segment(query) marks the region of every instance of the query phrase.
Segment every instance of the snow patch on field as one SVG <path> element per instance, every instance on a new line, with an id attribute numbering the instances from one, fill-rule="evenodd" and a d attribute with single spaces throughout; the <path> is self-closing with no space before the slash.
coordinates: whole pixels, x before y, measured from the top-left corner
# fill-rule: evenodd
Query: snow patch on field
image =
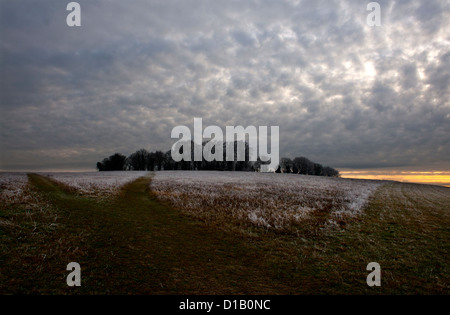
<path id="1" fill-rule="evenodd" d="M 185 171 L 165 171 L 156 173 L 151 184 L 151 188 L 160 200 L 168 202 L 172 205 L 188 213 L 205 220 L 212 220 L 224 217 L 250 223 L 254 225 L 279 230 L 289 229 L 305 220 L 324 213 L 326 218 L 323 224 L 329 226 L 337 225 L 336 221 L 343 220 L 361 214 L 370 197 L 382 182 L 378 181 L 358 180 L 288 174 L 233 172 L 225 172 L 203 171 L 199 172 Z"/>

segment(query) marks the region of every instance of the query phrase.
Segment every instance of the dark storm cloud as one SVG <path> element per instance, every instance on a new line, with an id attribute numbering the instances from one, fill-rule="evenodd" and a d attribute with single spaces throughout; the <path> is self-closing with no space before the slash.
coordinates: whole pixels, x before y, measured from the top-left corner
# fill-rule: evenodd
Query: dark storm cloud
<path id="1" fill-rule="evenodd" d="M 205 125 L 279 125 L 282 156 L 305 155 L 314 160 L 337 167 L 394 167 L 409 166 L 448 169 L 450 122 L 450 34 L 449 29 L 450 7 L 447 1 L 380 1 L 383 26 L 372 28 L 366 25 L 366 3 L 351 1 L 200 1 L 79 1 L 82 9 L 82 27 L 70 29 L 66 24 L 66 3 L 59 1 L 0 1 L 1 103 L 0 168 L 62 167 L 66 168 L 91 167 L 101 158 L 117 151 L 127 154 L 139 148 L 168 150 L 173 142 L 169 135 L 173 127 L 183 124 L 193 128 L 193 117 L 203 117 Z"/>

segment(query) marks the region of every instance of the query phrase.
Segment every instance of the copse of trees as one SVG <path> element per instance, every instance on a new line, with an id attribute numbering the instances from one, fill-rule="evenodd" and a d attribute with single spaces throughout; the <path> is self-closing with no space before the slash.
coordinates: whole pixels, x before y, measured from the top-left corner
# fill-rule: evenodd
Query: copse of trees
<path id="1" fill-rule="evenodd" d="M 335 169 L 331 167 L 327 166 L 322 166 L 321 164 L 317 163 L 311 161 L 305 157 L 297 157 L 292 160 L 289 158 L 283 158 L 282 157 L 279 168 L 276 170 L 281 173 L 291 173 L 307 175 L 324 176 L 335 177 L 339 177 L 339 172 Z"/>
<path id="2" fill-rule="evenodd" d="M 117 171 L 124 170 L 125 162 L 127 157 L 119 153 L 115 153 L 115 154 L 110 156 L 110 157 L 103 159 L 102 162 L 97 162 L 97 169 L 100 171 Z"/>
<path id="3" fill-rule="evenodd" d="M 103 159 L 102 162 L 97 162 L 97 169 L 100 171 L 114 171 L 125 170 L 130 171 L 134 170 L 139 171 L 183 170 L 206 170 L 229 171 L 260 171 L 262 163 L 259 157 L 257 161 L 249 161 L 249 148 L 248 143 L 245 143 L 245 161 L 237 161 L 237 150 L 238 142 L 234 141 L 235 151 L 235 157 L 234 161 L 226 161 L 226 143 L 223 144 L 223 161 L 206 161 L 203 157 L 203 161 L 194 161 L 194 145 L 191 141 L 191 161 L 183 161 L 177 162 L 172 159 L 170 150 L 165 153 L 161 151 L 149 152 L 145 149 L 140 149 L 126 157 L 120 153 L 116 153 L 107 158 Z M 339 173 L 336 169 L 313 162 L 304 157 L 297 157 L 293 159 L 287 158 L 281 158 L 280 163 L 276 171 L 278 173 L 289 173 L 320 176 L 339 177 Z"/>

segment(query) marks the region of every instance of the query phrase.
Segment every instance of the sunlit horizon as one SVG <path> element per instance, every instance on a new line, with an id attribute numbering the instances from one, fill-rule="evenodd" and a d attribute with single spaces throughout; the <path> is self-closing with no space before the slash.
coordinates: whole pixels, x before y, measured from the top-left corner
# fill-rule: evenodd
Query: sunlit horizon
<path id="1" fill-rule="evenodd" d="M 392 170 L 354 170 L 346 169 L 344 170 L 340 170 L 341 177 L 344 178 L 367 179 L 382 180 L 389 180 L 401 182 L 436 185 L 447 187 L 450 187 L 450 171 L 414 171 Z"/>

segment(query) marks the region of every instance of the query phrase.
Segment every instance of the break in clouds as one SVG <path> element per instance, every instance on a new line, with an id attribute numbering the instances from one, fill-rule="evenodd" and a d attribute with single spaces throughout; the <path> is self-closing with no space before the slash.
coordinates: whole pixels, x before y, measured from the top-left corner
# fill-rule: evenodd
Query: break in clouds
<path id="1" fill-rule="evenodd" d="M 409 167 L 419 169 L 449 170 L 450 164 L 450 5 L 448 1 L 378 1 L 382 10 L 382 27 L 369 27 L 366 23 L 368 1 L 198 1 L 81 1 L 81 27 L 67 27 L 66 1 L 0 1 L 0 62 L 1 68 L 0 113 L 0 169 L 94 169 L 96 161 L 117 151 L 127 155 L 139 149 L 168 151 L 172 146 L 171 129 L 178 125 L 193 127 L 193 117 L 202 117 L 205 125 L 280 126 L 280 155 L 288 157 L 305 156 L 317 162 L 339 168 Z"/>

